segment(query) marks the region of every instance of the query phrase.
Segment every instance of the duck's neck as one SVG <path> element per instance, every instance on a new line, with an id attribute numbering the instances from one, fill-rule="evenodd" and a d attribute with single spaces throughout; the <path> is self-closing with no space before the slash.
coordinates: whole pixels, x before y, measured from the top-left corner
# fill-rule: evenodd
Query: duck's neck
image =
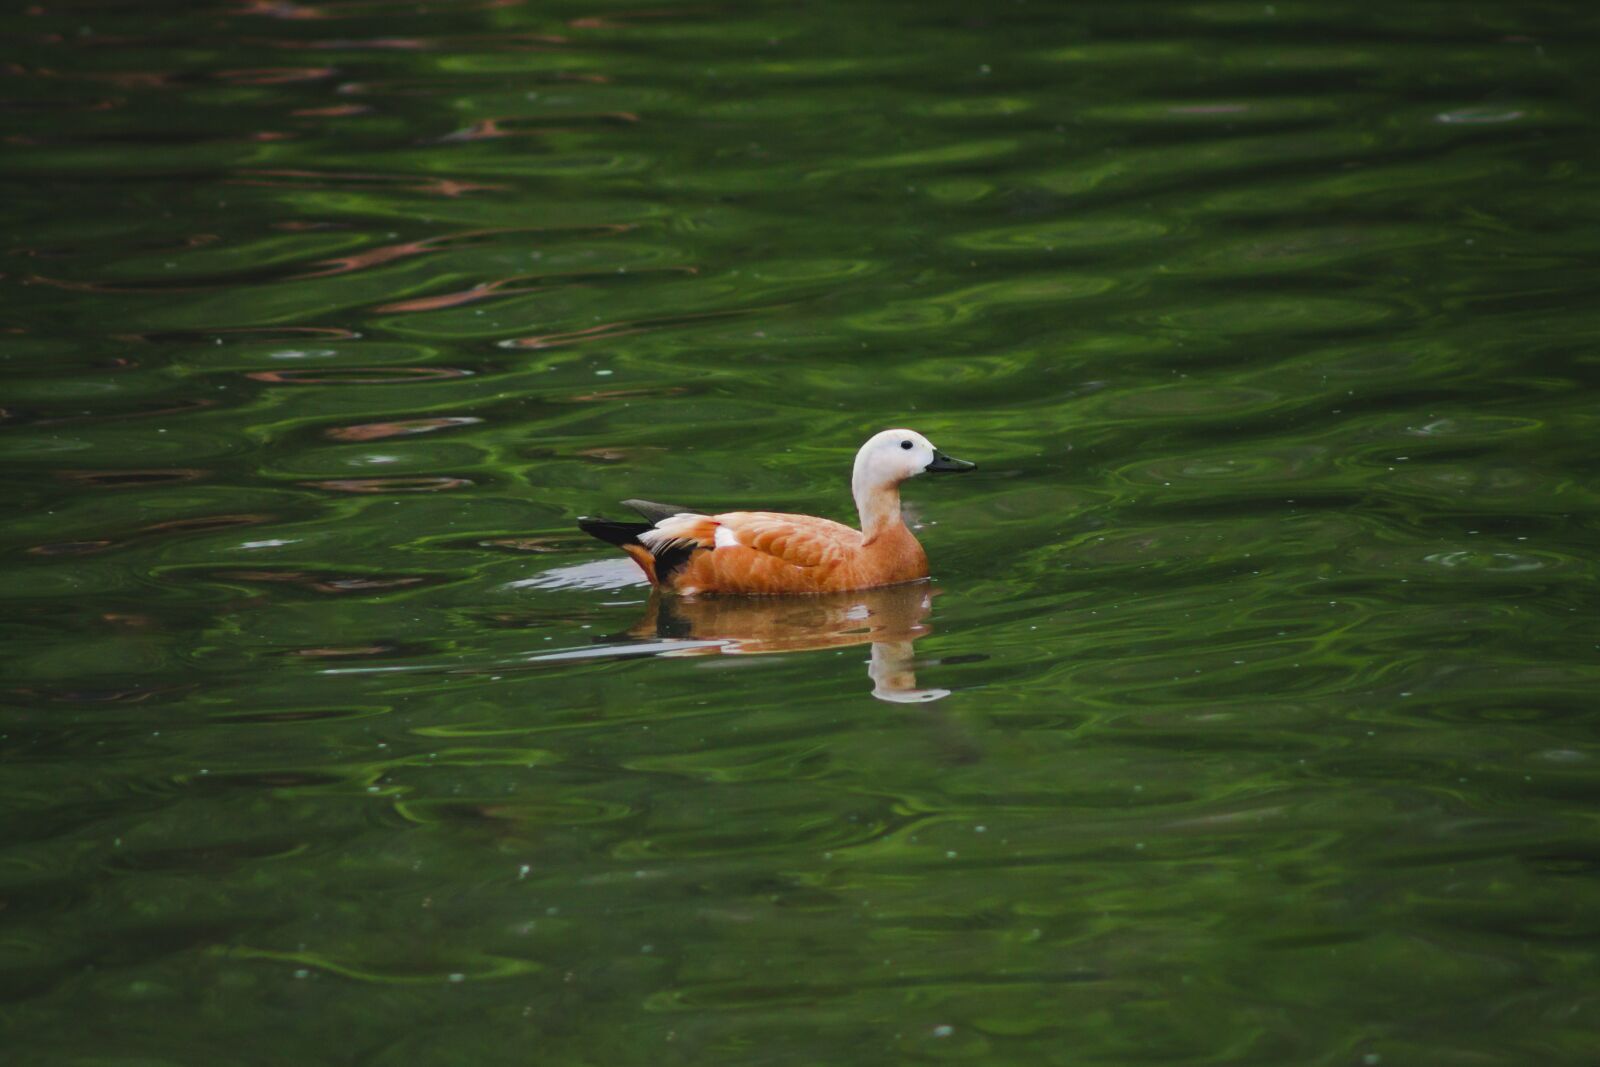
<path id="1" fill-rule="evenodd" d="M 900 496 L 898 484 L 865 484 L 859 479 L 853 479 L 853 491 L 865 544 L 871 544 L 888 532 L 903 525 L 900 507 Z"/>

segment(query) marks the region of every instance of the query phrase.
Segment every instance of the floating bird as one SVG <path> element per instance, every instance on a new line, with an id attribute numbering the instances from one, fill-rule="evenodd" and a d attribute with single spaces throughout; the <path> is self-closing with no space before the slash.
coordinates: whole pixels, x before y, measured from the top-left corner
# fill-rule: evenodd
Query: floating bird
<path id="1" fill-rule="evenodd" d="M 901 517 L 899 484 L 921 473 L 969 471 L 975 464 L 943 455 L 923 435 L 903 428 L 876 433 L 856 454 L 851 484 L 861 523 L 860 531 L 840 523 L 809 515 L 741 511 L 710 515 L 640 500 L 624 501 L 651 522 L 632 523 L 585 517 L 578 522 L 583 531 L 619 547 L 635 560 L 654 587 L 686 595 L 713 594 L 777 595 L 826 593 L 872 588 L 920 579 L 929 575 L 926 554 Z"/>

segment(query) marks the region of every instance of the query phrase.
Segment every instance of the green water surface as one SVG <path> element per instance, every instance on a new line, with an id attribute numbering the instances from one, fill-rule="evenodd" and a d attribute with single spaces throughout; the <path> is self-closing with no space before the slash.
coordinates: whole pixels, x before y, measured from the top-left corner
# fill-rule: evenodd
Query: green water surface
<path id="1" fill-rule="evenodd" d="M 1562 2 L 664 3 L 489 0 L 41 0 L 0 14 L 0 466 L 7 486 L 0 540 L 0 1059 L 20 1065 L 575 1065 L 1395 1065 L 1495 1067 L 1600 1063 L 1600 463 L 1600 7 Z M 981 470 L 907 486 L 932 584 L 823 601 L 652 602 L 629 562 L 573 525 L 629 496 L 850 517 L 849 459 L 870 432 L 910 425 Z"/>

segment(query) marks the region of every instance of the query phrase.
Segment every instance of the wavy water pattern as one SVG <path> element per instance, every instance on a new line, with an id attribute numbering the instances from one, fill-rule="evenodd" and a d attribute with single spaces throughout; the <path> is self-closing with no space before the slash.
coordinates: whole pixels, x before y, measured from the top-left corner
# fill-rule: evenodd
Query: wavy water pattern
<path id="1" fill-rule="evenodd" d="M 1600 1027 L 1590 942 L 1599 931 L 1600 468 L 1596 467 L 1600 14 L 1574 3 L 857 3 L 646 6 L 561 0 L 162 0 L 136 5 L 62 0 L 7 11 L 0 163 L 0 447 L 11 501 L 1 533 L 0 1036 L 19 1064 L 691 1064 L 1592 1064 Z M 652 601 L 632 565 L 573 526 L 629 497 L 849 515 L 847 465 L 869 431 L 909 423 L 981 471 L 906 491 L 935 572 L 931 586 L 804 605 Z"/>

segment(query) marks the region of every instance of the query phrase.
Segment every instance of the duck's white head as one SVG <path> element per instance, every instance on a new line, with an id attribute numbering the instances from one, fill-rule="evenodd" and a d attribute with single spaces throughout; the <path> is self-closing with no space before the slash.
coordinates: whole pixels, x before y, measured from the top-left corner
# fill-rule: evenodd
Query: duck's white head
<path id="1" fill-rule="evenodd" d="M 930 472 L 959 472 L 973 469 L 975 464 L 945 456 L 923 435 L 908 429 L 889 429 L 876 434 L 865 443 L 857 453 L 852 474 L 853 493 L 866 530 L 885 517 L 881 513 L 888 510 L 889 501 L 882 498 L 893 493 L 893 511 L 898 515 L 898 495 L 892 492 L 900 483 L 919 474 Z"/>

